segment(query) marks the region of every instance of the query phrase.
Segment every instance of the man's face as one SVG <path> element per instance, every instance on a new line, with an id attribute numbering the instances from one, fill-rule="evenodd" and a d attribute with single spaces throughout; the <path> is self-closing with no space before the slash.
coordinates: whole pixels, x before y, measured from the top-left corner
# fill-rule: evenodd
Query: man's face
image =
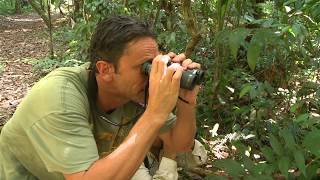
<path id="1" fill-rule="evenodd" d="M 116 75 L 115 76 L 114 82 L 116 86 L 117 94 L 123 98 L 137 102 L 142 103 L 144 102 L 144 90 L 147 83 L 147 77 L 141 73 L 141 67 L 143 63 L 156 57 L 159 53 L 157 44 L 155 40 L 151 38 L 141 38 L 130 43 L 120 59 L 119 58 L 119 63 Z"/>

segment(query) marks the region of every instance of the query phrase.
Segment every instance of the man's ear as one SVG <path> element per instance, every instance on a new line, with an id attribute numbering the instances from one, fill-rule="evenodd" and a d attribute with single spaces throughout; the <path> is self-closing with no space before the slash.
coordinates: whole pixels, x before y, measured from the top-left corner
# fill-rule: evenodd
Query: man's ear
<path id="1" fill-rule="evenodd" d="M 96 62 L 96 63 L 97 76 L 99 76 L 106 81 L 112 81 L 114 76 L 115 70 L 115 69 L 114 65 L 110 63 L 105 61 L 100 60 Z"/>

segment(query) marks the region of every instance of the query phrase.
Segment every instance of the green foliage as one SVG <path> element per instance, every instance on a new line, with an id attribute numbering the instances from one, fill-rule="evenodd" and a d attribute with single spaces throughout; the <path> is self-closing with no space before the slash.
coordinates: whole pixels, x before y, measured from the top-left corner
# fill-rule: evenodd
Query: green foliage
<path id="1" fill-rule="evenodd" d="M 318 128 L 303 128 L 298 124 L 294 123 L 281 129 L 274 126 L 274 129 L 269 132 L 269 139 L 271 148 L 265 145 L 261 148 L 261 152 L 256 152 L 265 158 L 255 158 L 250 154 L 244 152 L 251 148 L 242 149 L 244 148 L 238 148 L 238 152 L 236 154 L 238 168 L 239 167 L 246 169 L 245 173 L 230 173 L 230 167 L 234 167 L 233 162 L 225 163 L 227 160 L 219 160 L 214 163 L 217 167 L 224 170 L 234 177 L 247 179 L 248 177 L 257 179 L 261 175 L 271 178 L 271 173 L 276 173 L 280 174 L 287 179 L 293 178 L 293 174 L 289 174 L 289 170 L 298 170 L 302 173 L 294 175 L 296 178 L 305 179 L 311 179 L 316 176 L 316 172 L 314 169 L 314 165 L 319 165 L 320 161 L 318 160 L 319 154 L 319 149 L 317 141 L 319 137 L 320 132 Z M 243 144 L 238 141 L 235 141 L 231 143 L 237 147 Z M 313 159 L 316 155 L 317 159 Z"/>
<path id="2" fill-rule="evenodd" d="M 286 0 L 264 1 L 258 4 L 253 1 L 237 0 L 239 1 L 223 0 L 207 1 L 192 1 L 192 10 L 195 15 L 202 38 L 190 58 L 200 63 L 206 71 L 205 82 L 199 95 L 197 108 L 198 132 L 200 136 L 210 142 L 226 138 L 229 149 L 233 146 L 237 147 L 236 152 L 231 152 L 227 159 L 214 161 L 213 165 L 223 170 L 234 178 L 253 179 L 270 179 L 276 175 L 289 179 L 312 179 L 316 174 L 317 169 L 320 165 L 319 137 L 320 91 L 320 59 L 319 55 L 320 43 L 320 2 L 316 0 Z M 158 36 L 159 47 L 164 53 L 171 51 L 178 53 L 183 52 L 190 39 L 189 33 L 181 11 L 181 2 L 171 1 L 153 1 L 129 0 L 126 5 L 122 1 L 88 0 L 82 6 L 79 13 L 67 13 L 67 18 L 74 20 L 76 24 L 56 30 L 54 40 L 66 48 L 56 55 L 56 59 L 46 59 L 32 62 L 36 68 L 50 71 L 56 67 L 76 65 L 86 61 L 88 44 L 97 22 L 106 17 L 115 14 L 121 14 L 137 16 L 151 23 Z M 213 174 L 206 179 L 227 179 Z M 65 0 L 61 0 L 54 5 L 65 4 Z M 230 134 L 236 137 L 230 138 Z"/>
<path id="3" fill-rule="evenodd" d="M 78 66 L 82 64 L 83 64 L 83 62 L 75 59 L 53 59 L 46 57 L 47 58 L 39 59 L 25 59 L 22 61 L 29 63 L 33 65 L 33 67 L 34 71 L 43 76 L 47 74 L 53 70 L 59 67 L 63 67 Z"/>
<path id="4" fill-rule="evenodd" d="M 244 174 L 245 172 L 244 168 L 242 167 L 240 163 L 234 160 L 230 159 L 222 159 L 224 160 L 217 161 L 213 164 L 217 167 L 220 168 L 224 168 L 229 175 L 234 176 L 240 176 Z"/>
<path id="5" fill-rule="evenodd" d="M 312 131 L 307 134 L 303 141 L 303 143 L 307 150 L 308 150 L 313 154 L 319 158 L 320 156 L 320 147 L 319 143 L 316 143 L 320 136 L 320 130 L 316 129 Z"/>
<path id="6" fill-rule="evenodd" d="M 246 36 L 247 37 L 250 32 L 250 30 L 249 29 L 239 28 L 230 33 L 229 38 L 229 45 L 231 52 L 232 56 L 236 59 L 237 57 L 238 51 L 241 45 L 244 46 L 245 40 Z"/>
<path id="7" fill-rule="evenodd" d="M 14 11 L 14 1 L 12 0 L 0 0 L 0 15 L 12 14 Z"/>
<path id="8" fill-rule="evenodd" d="M 0 15 L 7 15 L 14 14 L 15 12 L 15 0 L 0 0 Z M 22 7 L 22 13 L 27 13 L 32 12 L 32 8 L 27 4 L 23 4 Z"/>

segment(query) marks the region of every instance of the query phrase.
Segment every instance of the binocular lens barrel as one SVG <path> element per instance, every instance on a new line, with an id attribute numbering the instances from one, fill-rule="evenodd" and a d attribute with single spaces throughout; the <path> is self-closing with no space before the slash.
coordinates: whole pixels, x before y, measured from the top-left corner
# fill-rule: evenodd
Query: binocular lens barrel
<path id="1" fill-rule="evenodd" d="M 205 74 L 203 70 L 195 69 L 191 70 L 187 70 L 183 71 L 180 83 L 180 87 L 186 89 L 191 90 L 197 85 L 199 85 L 204 82 L 204 76 Z M 151 69 L 152 64 L 150 63 L 152 62 L 148 61 L 143 64 L 141 69 L 144 74 L 149 76 Z"/>

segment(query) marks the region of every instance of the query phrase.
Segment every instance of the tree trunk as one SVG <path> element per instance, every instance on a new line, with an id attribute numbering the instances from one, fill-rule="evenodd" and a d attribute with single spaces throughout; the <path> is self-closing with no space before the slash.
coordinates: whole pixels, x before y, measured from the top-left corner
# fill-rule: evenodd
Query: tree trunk
<path id="1" fill-rule="evenodd" d="M 81 12 L 80 11 L 82 7 L 83 3 L 83 0 L 74 0 L 74 7 L 73 18 L 76 23 L 77 19 L 77 18 L 81 16 Z"/>
<path id="2" fill-rule="evenodd" d="M 128 0 L 123 0 L 123 4 L 125 8 L 126 7 L 127 9 L 128 5 Z"/>
<path id="3" fill-rule="evenodd" d="M 170 0 L 160 0 L 159 3 L 160 9 L 163 9 L 165 14 L 167 18 L 162 18 L 161 22 L 167 31 L 173 31 L 173 23 L 174 23 L 172 19 L 173 19 L 174 9 L 174 2 L 173 2 Z"/>
<path id="4" fill-rule="evenodd" d="M 48 28 L 49 30 L 49 38 L 50 38 L 49 42 L 50 54 L 50 58 L 53 59 L 54 57 L 53 42 L 52 34 L 52 30 L 51 15 L 51 1 L 49 0 L 47 0 L 48 4 L 47 5 L 48 16 L 49 24 Z"/>
<path id="5" fill-rule="evenodd" d="M 16 0 L 15 3 L 15 13 L 17 14 L 21 14 L 22 12 L 22 5 L 21 0 Z"/>
<path id="6" fill-rule="evenodd" d="M 45 13 L 46 13 L 45 11 L 40 8 L 42 7 L 38 7 L 40 6 L 33 0 L 28 0 L 29 3 L 32 7 L 38 14 L 43 20 L 47 27 L 51 26 L 50 25 L 49 19 L 46 15 Z"/>
<path id="7" fill-rule="evenodd" d="M 193 51 L 195 47 L 201 39 L 201 35 L 199 31 L 198 30 L 197 24 L 195 18 L 192 13 L 191 4 L 191 0 L 183 0 L 182 5 L 183 13 L 183 17 L 187 27 L 187 29 L 192 36 L 186 47 L 185 54 L 188 57 Z"/>

